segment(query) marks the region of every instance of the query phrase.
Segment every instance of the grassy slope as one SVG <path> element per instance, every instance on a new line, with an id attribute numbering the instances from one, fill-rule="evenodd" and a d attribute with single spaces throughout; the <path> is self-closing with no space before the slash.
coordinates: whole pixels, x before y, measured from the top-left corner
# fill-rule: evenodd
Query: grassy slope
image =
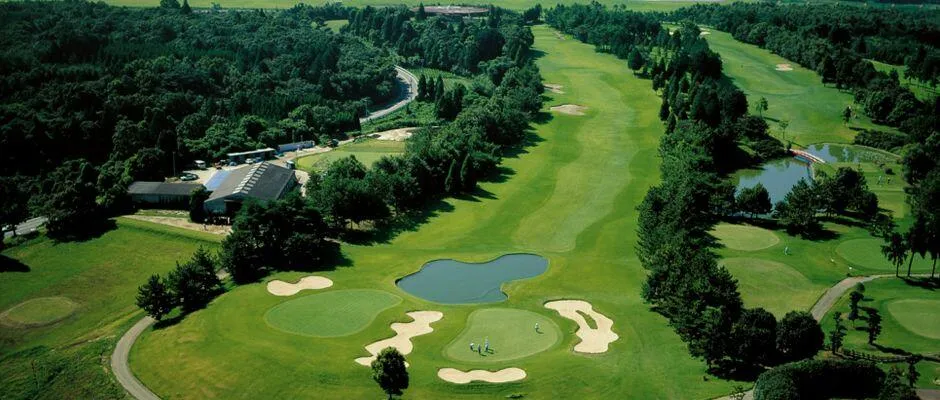
<path id="1" fill-rule="evenodd" d="M 920 335 L 908 329 L 897 320 L 894 314 L 896 306 L 909 308 L 913 305 L 896 302 L 913 301 L 921 302 L 917 306 L 933 306 L 933 308 L 909 309 L 910 312 L 918 311 L 933 317 L 924 319 L 918 329 L 932 329 L 935 333 L 940 327 L 940 320 L 937 316 L 936 309 L 938 298 L 936 290 L 907 284 L 902 280 L 891 278 L 883 278 L 865 284 L 865 299 L 860 302 L 860 308 L 870 307 L 876 309 L 882 318 L 882 333 L 875 342 L 883 348 L 867 344 L 867 332 L 855 328 L 865 329 L 867 322 L 862 318 L 853 323 L 845 319 L 845 325 L 848 329 L 848 334 L 845 339 L 845 348 L 863 351 L 867 353 L 891 355 L 890 349 L 895 348 L 910 352 L 924 354 L 940 354 L 940 340 Z M 918 381 L 918 387 L 938 389 L 940 386 L 933 381 L 940 378 L 940 363 L 922 362 L 917 365 L 922 375 Z M 827 333 L 833 329 L 832 312 L 842 311 L 844 320 L 849 312 L 849 292 L 847 292 L 823 319 L 823 330 Z M 863 318 L 868 314 L 863 309 L 860 313 Z M 907 365 L 901 365 L 906 372 Z"/>
<path id="2" fill-rule="evenodd" d="M 82 242 L 56 243 L 46 238 L 40 238 L 4 251 L 4 256 L 13 258 L 30 267 L 28 272 L 3 272 L 0 276 L 0 311 L 32 298 L 51 296 L 64 296 L 78 303 L 77 312 L 66 319 L 49 326 L 27 329 L 0 327 L 0 390 L 4 398 L 119 398 L 125 395 L 105 367 L 116 338 L 130 326 L 141 314 L 134 304 L 136 289 L 150 274 L 168 272 L 177 261 L 186 260 L 199 245 L 211 247 L 220 239 L 216 236 L 138 221 L 118 218 L 117 228 L 97 238 Z M 37 386 L 36 379 L 44 383 Z"/>
<path id="3" fill-rule="evenodd" d="M 307 1 L 293 0 L 194 0 L 189 2 L 192 7 L 203 8 L 208 8 L 214 3 L 220 3 L 223 8 L 263 8 L 282 9 L 289 8 L 299 3 L 314 5 L 321 5 L 336 1 L 330 0 L 311 0 Z M 622 5 L 629 9 L 640 11 L 669 11 L 679 8 L 696 4 L 696 1 L 683 1 L 605 0 L 599 0 L 600 4 L 613 5 Z M 421 0 L 345 0 L 342 5 L 348 6 L 363 7 L 368 5 L 375 6 L 393 6 L 402 4 L 414 7 L 423 2 L 427 5 L 432 4 L 489 4 L 482 1 L 447 0 L 430 2 Z M 537 0 L 503 0 L 492 4 L 510 9 L 523 10 L 541 3 Z M 159 0 L 106 0 L 108 4 L 120 6 L 143 7 L 155 7 L 159 5 Z M 556 3 L 564 4 L 583 3 L 583 0 L 563 0 Z"/>
<path id="4" fill-rule="evenodd" d="M 550 122 L 536 127 L 540 142 L 518 158 L 507 159 L 505 165 L 511 172 L 506 183 L 484 183 L 475 199 L 449 200 L 440 208 L 450 210 L 434 216 L 416 231 L 402 234 L 386 245 L 343 247 L 353 266 L 324 273 L 336 282 L 334 289 L 377 288 L 401 295 L 405 303 L 382 313 L 368 329 L 349 337 L 317 340 L 267 329 L 261 316 L 269 308 L 285 300 L 267 294 L 262 284 L 239 287 L 174 327 L 145 333 L 131 353 L 131 366 L 143 381 L 164 397 L 205 397 L 357 398 L 381 396 L 367 369 L 352 362 L 354 358 L 366 355 L 364 345 L 392 335 L 388 323 L 409 320 L 403 313 L 410 310 L 440 310 L 445 317 L 433 325 L 435 332 L 414 339 L 415 351 L 409 355 L 411 383 L 406 395 L 412 398 L 493 398 L 521 392 L 533 398 L 629 397 L 634 398 L 702 398 L 727 394 L 732 384 L 713 380 L 703 383 L 704 364 L 689 358 L 686 348 L 658 314 L 651 313 L 638 294 L 645 274 L 634 255 L 637 204 L 658 178 L 657 144 L 663 128 L 656 115 L 660 101 L 650 89 L 649 82 L 634 78 L 624 63 L 572 39 L 560 40 L 545 27 L 535 27 L 536 49 L 543 56 L 537 61 L 546 81 L 565 85 L 566 94 L 553 96 L 545 106 L 572 102 L 590 107 L 585 117 L 556 115 Z M 524 382 L 500 385 L 471 384 L 462 386 L 445 383 L 436 377 L 438 367 L 479 368 L 480 363 L 466 364 L 449 360 L 442 354 L 447 345 L 463 331 L 468 315 L 478 307 L 433 305 L 399 291 L 393 281 L 418 269 L 425 261 L 442 257 L 481 262 L 501 254 L 520 251 L 540 253 L 550 260 L 549 270 L 542 276 L 504 286 L 510 299 L 499 306 L 525 309 L 553 319 L 565 333 L 561 343 L 542 353 L 519 360 L 486 364 L 489 369 L 516 366 L 528 371 Z M 575 324 L 542 307 L 543 302 L 562 298 L 585 299 L 611 318 L 620 337 L 606 354 L 587 357 L 573 353 Z M 295 279 L 303 274 L 291 273 L 276 278 Z"/>
<path id="5" fill-rule="evenodd" d="M 274 328 L 303 335 L 329 337 L 350 335 L 369 326 L 376 316 L 383 311 L 400 303 L 402 298 L 383 291 L 375 290 L 339 290 L 295 298 L 270 309 L 265 315 L 265 321 Z"/>
<path id="6" fill-rule="evenodd" d="M 838 143 L 850 143 L 855 133 L 842 123 L 841 115 L 846 106 L 852 105 L 853 99 L 850 93 L 840 91 L 831 86 L 824 86 L 819 76 L 813 71 L 758 47 L 735 40 L 730 34 L 708 28 L 711 34 L 706 35 L 710 48 L 721 55 L 725 75 L 748 95 L 749 104 L 753 107 L 762 96 L 768 100 L 769 110 L 763 114 L 772 120 L 789 120 L 789 126 L 786 131 L 786 138 L 800 145 L 806 145 L 823 142 Z M 892 128 L 872 124 L 864 115 L 850 122 L 850 127 L 873 128 L 888 130 Z M 791 64 L 793 71 L 775 71 L 775 65 L 784 63 Z M 783 138 L 776 122 L 768 121 L 776 137 Z"/>
<path id="7" fill-rule="evenodd" d="M 359 141 L 347 144 L 325 153 L 315 154 L 301 157 L 296 160 L 298 168 L 306 170 L 310 172 L 325 170 L 329 164 L 339 159 L 354 156 L 362 163 L 366 166 L 369 167 L 383 156 L 389 155 L 402 154 L 405 148 L 405 142 L 389 141 L 384 141 L 372 139 L 366 139 Z"/>

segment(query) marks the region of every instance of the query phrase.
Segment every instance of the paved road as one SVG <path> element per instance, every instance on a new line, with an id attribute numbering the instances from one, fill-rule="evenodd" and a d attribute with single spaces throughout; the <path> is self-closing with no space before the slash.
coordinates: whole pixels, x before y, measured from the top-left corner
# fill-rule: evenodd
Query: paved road
<path id="1" fill-rule="evenodd" d="M 159 400 L 159 398 L 138 380 L 130 369 L 128 363 L 128 358 L 130 350 L 140 334 L 156 322 L 152 317 L 146 316 L 139 321 L 122 336 L 115 348 L 111 358 L 111 368 L 117 380 L 132 397 L 141 400 Z"/>
<path id="2" fill-rule="evenodd" d="M 399 83 L 406 86 L 395 103 L 388 107 L 372 112 L 367 116 L 360 119 L 360 123 L 364 123 L 374 119 L 380 118 L 402 108 L 417 97 L 418 85 L 418 80 L 415 75 L 400 66 L 395 67 L 398 77 Z"/>
<path id="3" fill-rule="evenodd" d="M 27 234 L 34 231 L 47 222 L 47 219 L 44 217 L 37 217 L 28 220 L 17 225 L 15 230 L 17 235 Z M 14 234 L 12 230 L 3 233 L 4 238 L 10 237 Z"/>

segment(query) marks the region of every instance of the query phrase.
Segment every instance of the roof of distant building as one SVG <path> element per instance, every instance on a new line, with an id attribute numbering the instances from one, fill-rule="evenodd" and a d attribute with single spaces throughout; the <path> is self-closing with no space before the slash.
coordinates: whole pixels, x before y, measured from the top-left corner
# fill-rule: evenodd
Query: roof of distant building
<path id="1" fill-rule="evenodd" d="M 175 183 L 144 181 L 134 181 L 128 188 L 128 194 L 147 195 L 175 195 L 177 196 L 184 195 L 188 196 L 196 189 L 204 185 L 197 183 L 189 183 L 183 182 Z"/>
<path id="2" fill-rule="evenodd" d="M 234 195 L 239 195 L 264 200 L 273 200 L 278 198 L 294 176 L 290 169 L 267 162 L 263 162 L 231 171 L 213 192 L 207 201 L 209 201 Z"/>

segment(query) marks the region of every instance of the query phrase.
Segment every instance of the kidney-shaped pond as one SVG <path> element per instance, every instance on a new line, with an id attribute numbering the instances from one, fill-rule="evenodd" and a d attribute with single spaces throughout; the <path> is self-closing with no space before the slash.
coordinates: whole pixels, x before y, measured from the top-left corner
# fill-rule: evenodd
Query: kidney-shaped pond
<path id="1" fill-rule="evenodd" d="M 423 266 L 419 271 L 398 280 L 396 285 L 406 292 L 429 301 L 446 304 L 487 303 L 499 302 L 507 299 L 507 295 L 500 290 L 501 285 L 506 282 L 534 277 L 545 272 L 548 266 L 548 260 L 543 257 L 532 254 L 509 254 L 484 263 L 467 263 L 449 259 L 431 261 Z"/>

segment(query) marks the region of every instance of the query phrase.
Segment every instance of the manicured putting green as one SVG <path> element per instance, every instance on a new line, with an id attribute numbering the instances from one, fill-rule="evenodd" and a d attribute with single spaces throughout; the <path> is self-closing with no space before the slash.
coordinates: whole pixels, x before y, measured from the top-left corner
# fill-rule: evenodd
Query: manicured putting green
<path id="1" fill-rule="evenodd" d="M 41 326 L 51 324 L 66 318 L 73 313 L 77 307 L 76 303 L 65 297 L 42 297 L 25 301 L 12 307 L 0 315 L 0 320 L 5 324 L 15 326 L 28 327 Z"/>
<path id="2" fill-rule="evenodd" d="M 287 332 L 302 335 L 320 337 L 334 337 L 350 335 L 367 327 L 379 313 L 400 303 L 402 298 L 380 290 L 357 289 L 336 291 L 302 297 L 279 304 L 265 313 L 265 321 L 274 328 Z"/>
<path id="3" fill-rule="evenodd" d="M 906 329 L 918 335 L 933 339 L 940 339 L 940 300 L 918 299 L 902 299 L 887 303 L 887 308 L 892 317 L 901 325 Z"/>
<path id="4" fill-rule="evenodd" d="M 711 233 L 717 238 L 728 248 L 736 250 L 751 251 L 759 250 L 771 247 L 779 243 L 779 239 L 772 231 L 757 227 L 744 225 L 718 224 Z"/>
<path id="5" fill-rule="evenodd" d="M 721 262 L 737 280 L 744 304 L 748 307 L 762 307 L 780 318 L 791 310 L 809 310 L 819 296 L 825 291 L 825 287 L 813 283 L 801 273 L 788 265 L 779 262 L 755 258 L 747 258 L 741 257 L 722 260 Z"/>
<path id="6" fill-rule="evenodd" d="M 836 249 L 836 252 L 847 261 L 857 266 L 886 272 L 895 270 L 895 266 L 890 263 L 881 252 L 882 240 L 873 238 L 869 239 L 858 239 L 848 240 L 839 244 Z M 921 257 L 917 254 L 914 258 L 912 266 L 912 272 L 921 273 L 930 272 L 931 264 L 930 260 Z M 906 273 L 909 260 L 905 260 L 904 264 L 901 267 L 901 271 Z"/>
<path id="7" fill-rule="evenodd" d="M 550 319 L 534 312 L 516 309 L 500 308 L 488 308 L 472 312 L 467 321 L 467 326 L 462 333 L 445 348 L 445 355 L 453 360 L 465 362 L 497 362 L 522 358 L 547 350 L 559 342 L 562 335 L 557 325 Z M 487 338 L 489 342 L 489 352 L 479 353 L 476 349 L 470 350 L 470 342 L 481 346 Z M 535 323 L 539 323 L 539 332 L 535 331 Z"/>

